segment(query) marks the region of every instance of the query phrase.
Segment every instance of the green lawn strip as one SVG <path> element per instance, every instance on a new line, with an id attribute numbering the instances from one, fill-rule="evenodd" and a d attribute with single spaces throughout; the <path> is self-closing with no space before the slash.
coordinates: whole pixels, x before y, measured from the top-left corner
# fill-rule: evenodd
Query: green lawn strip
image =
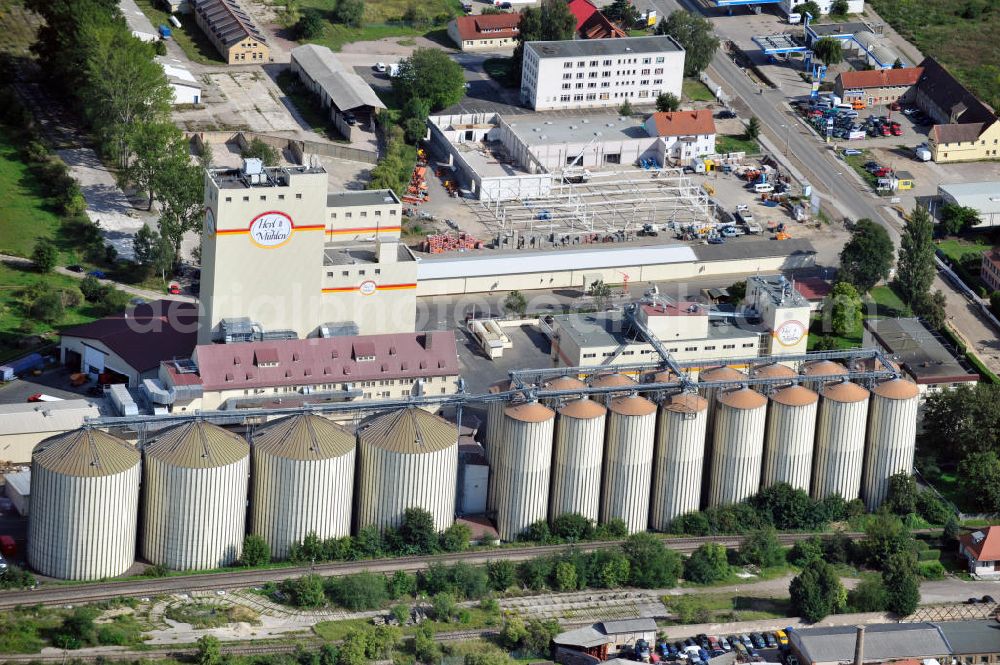
<path id="1" fill-rule="evenodd" d="M 684 78 L 682 85 L 682 93 L 684 98 L 689 101 L 714 102 L 715 98 L 711 90 L 703 83 L 700 80 L 692 78 Z"/>
<path id="2" fill-rule="evenodd" d="M 909 309 L 890 286 L 878 286 L 871 290 L 866 300 L 864 314 L 866 318 L 877 318 L 884 317 L 895 318 L 912 316 Z"/>
<path id="3" fill-rule="evenodd" d="M 743 135 L 718 135 L 716 139 L 716 152 L 720 154 L 724 154 L 732 152 L 743 152 L 749 155 L 759 154 L 760 150 L 757 140 L 747 138 Z"/>
<path id="4" fill-rule="evenodd" d="M 42 194 L 43 186 L 17 154 L 17 150 L 4 128 L 0 125 L 0 209 L 2 213 L 0 224 L 0 253 L 25 257 L 30 256 L 38 238 L 56 239 L 60 223 L 53 201 Z"/>
<path id="5" fill-rule="evenodd" d="M 156 28 L 161 25 L 165 25 L 170 28 L 173 39 L 191 60 L 204 65 L 210 65 L 227 64 L 208 38 L 197 24 L 193 14 L 184 14 L 177 17 L 181 23 L 181 27 L 177 28 L 169 22 L 170 14 L 160 9 L 160 5 L 155 4 L 153 0 L 135 0 L 138 6 Z"/>
<path id="6" fill-rule="evenodd" d="M 329 139 L 342 140 L 342 138 L 334 128 L 330 120 L 321 107 L 319 99 L 304 87 L 296 76 L 290 71 L 286 70 L 279 74 L 276 80 L 277 84 L 284 94 L 289 98 L 301 117 L 313 131 Z"/>

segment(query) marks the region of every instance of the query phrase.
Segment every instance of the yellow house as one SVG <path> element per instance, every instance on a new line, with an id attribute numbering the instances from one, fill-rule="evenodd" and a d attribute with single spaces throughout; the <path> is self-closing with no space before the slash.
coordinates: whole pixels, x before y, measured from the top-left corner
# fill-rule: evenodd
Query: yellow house
<path id="1" fill-rule="evenodd" d="M 935 162 L 978 161 L 1000 159 L 1000 121 L 995 119 L 991 122 L 935 125 L 930 133 L 928 144 Z"/>
<path id="2" fill-rule="evenodd" d="M 249 14 L 238 4 L 237 0 L 202 0 L 196 4 L 196 21 L 228 64 L 261 64 L 270 60 L 269 48 L 265 35 L 253 21 Z"/>

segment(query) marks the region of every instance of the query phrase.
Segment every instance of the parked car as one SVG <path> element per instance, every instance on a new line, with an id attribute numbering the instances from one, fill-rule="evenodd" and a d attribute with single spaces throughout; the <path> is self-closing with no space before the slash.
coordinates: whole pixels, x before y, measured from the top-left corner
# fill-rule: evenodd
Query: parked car
<path id="1" fill-rule="evenodd" d="M 752 644 L 755 649 L 760 649 L 765 648 L 765 642 L 763 636 L 759 633 L 755 632 L 750 634 Z"/>
<path id="2" fill-rule="evenodd" d="M 763 633 L 763 636 L 765 641 L 768 648 L 777 648 L 778 642 L 774 635 L 770 632 Z"/>
<path id="3" fill-rule="evenodd" d="M 787 634 L 784 630 L 775 630 L 775 635 L 780 646 L 784 646 L 789 644 L 789 640 Z"/>
<path id="4" fill-rule="evenodd" d="M 351 112 L 344 112 L 343 116 L 345 123 L 351 126 L 356 125 L 357 121 L 356 116 Z"/>
<path id="5" fill-rule="evenodd" d="M 647 641 L 643 639 L 639 639 L 635 642 L 634 651 L 635 659 L 639 661 L 646 662 L 650 659 L 651 653 L 649 645 Z"/>
<path id="6" fill-rule="evenodd" d="M 863 154 L 863 151 L 857 149 L 849 148 L 843 150 L 843 156 L 855 156 Z"/>
<path id="7" fill-rule="evenodd" d="M 732 646 L 730 643 L 728 638 L 724 637 L 719 639 L 719 643 L 722 649 L 727 652 L 732 650 Z"/>
<path id="8" fill-rule="evenodd" d="M 75 264 L 74 264 L 67 266 L 67 270 L 68 270 L 75 273 L 82 273 L 83 271 L 83 267 L 79 265 Z"/>
<path id="9" fill-rule="evenodd" d="M 716 114 L 716 117 L 720 119 L 733 119 L 737 117 L 736 113 L 730 109 L 723 109 Z"/>
<path id="10" fill-rule="evenodd" d="M 749 649 L 753 646 L 753 642 L 748 634 L 742 634 L 740 637 L 741 642 Z"/>
<path id="11" fill-rule="evenodd" d="M 386 72 L 387 71 L 387 67 L 385 63 L 383 62 L 376 62 L 374 66 L 375 71 L 382 73 Z"/>
<path id="12" fill-rule="evenodd" d="M 87 273 L 87 275 L 93 277 L 97 279 L 105 279 L 107 274 L 100 270 L 92 270 Z"/>
<path id="13" fill-rule="evenodd" d="M 181 294 L 181 289 L 178 283 L 171 283 L 167 290 L 169 294 L 173 295 L 177 295 Z"/>

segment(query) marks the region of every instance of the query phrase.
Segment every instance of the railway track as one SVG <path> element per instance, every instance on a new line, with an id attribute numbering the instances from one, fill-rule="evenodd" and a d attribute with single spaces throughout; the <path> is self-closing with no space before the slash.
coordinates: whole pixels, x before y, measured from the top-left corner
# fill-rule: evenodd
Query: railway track
<path id="1" fill-rule="evenodd" d="M 425 569 L 432 563 L 456 563 L 483 564 L 490 560 L 502 559 L 521 561 L 540 556 L 558 553 L 574 547 L 586 553 L 621 546 L 622 540 L 611 541 L 477 550 L 466 552 L 318 564 L 267 569 L 234 570 L 230 571 L 146 579 L 77 584 L 44 583 L 33 590 L 9 592 L 0 595 L 0 610 L 25 605 L 53 605 L 86 603 L 126 596 L 152 596 L 165 594 L 245 588 L 312 573 L 324 576 L 341 576 L 365 571 L 390 573 L 398 570 L 413 572 Z M 706 543 L 716 543 L 729 547 L 738 547 L 743 540 L 742 536 L 663 538 L 665 546 L 681 553 L 689 553 Z M 782 533 L 777 536 L 782 545 L 789 545 L 817 534 L 811 533 Z M 855 539 L 863 537 L 863 533 L 852 532 L 846 535 Z"/>

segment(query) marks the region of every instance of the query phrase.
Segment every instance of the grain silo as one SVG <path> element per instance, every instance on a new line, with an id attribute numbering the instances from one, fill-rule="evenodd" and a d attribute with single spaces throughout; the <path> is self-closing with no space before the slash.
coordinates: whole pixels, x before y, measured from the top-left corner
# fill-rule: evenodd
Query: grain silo
<path id="1" fill-rule="evenodd" d="M 847 381 L 827 384 L 820 392 L 821 398 L 819 409 L 814 450 L 813 473 L 811 496 L 815 499 L 821 499 L 837 494 L 847 500 L 857 498 L 859 493 L 864 455 L 866 422 L 868 414 L 869 391 L 858 385 Z"/>
<path id="2" fill-rule="evenodd" d="M 879 384 L 874 388 L 869 418 L 862 495 L 868 510 L 873 512 L 887 498 L 889 478 L 895 474 L 912 472 L 915 448 L 916 424 L 919 396 L 919 389 L 915 383 L 904 379 L 893 379 Z"/>
<path id="3" fill-rule="evenodd" d="M 399 527 L 408 508 L 420 508 L 429 512 L 433 518 L 435 529 L 441 531 L 451 526 L 454 522 L 458 467 L 458 433 L 455 425 L 420 408 L 411 407 L 397 409 L 371 417 L 358 429 L 358 459 L 356 493 L 356 525 L 358 529 L 372 526 L 382 529 Z"/>
<path id="4" fill-rule="evenodd" d="M 767 397 L 745 387 L 719 393 L 716 398 L 718 404 L 716 410 L 709 499 L 710 507 L 741 502 L 759 491 L 767 406 Z"/>
<path id="5" fill-rule="evenodd" d="M 506 408 L 504 412 L 504 438 L 495 453 L 494 461 L 498 470 L 493 477 L 497 482 L 495 521 L 501 540 L 513 541 L 529 526 L 535 522 L 547 519 L 553 441 L 554 411 L 536 402 L 528 402 Z"/>
<path id="6" fill-rule="evenodd" d="M 698 380 L 707 382 L 716 381 L 738 382 L 747 378 L 747 375 L 730 367 L 723 366 L 706 370 L 699 373 Z M 716 397 L 719 392 L 729 388 L 705 387 L 700 389 L 701 394 L 706 400 L 708 404 L 708 409 L 707 413 L 708 421 L 707 429 L 710 437 L 714 427 L 714 415 L 717 405 Z"/>
<path id="7" fill-rule="evenodd" d="M 216 425 L 199 420 L 168 428 L 144 446 L 144 503 L 143 554 L 151 563 L 177 570 L 216 568 L 230 565 L 240 557 L 245 533 L 249 466 L 249 445 L 243 438 Z"/>
<path id="8" fill-rule="evenodd" d="M 549 502 L 549 520 L 567 513 L 577 513 L 596 523 L 599 517 L 599 511 L 605 431 L 605 407 L 590 399 L 578 399 L 567 403 L 557 410 L 558 416 L 553 451 L 553 460 L 551 472 L 551 490 Z"/>
<path id="9" fill-rule="evenodd" d="M 796 377 L 797 373 L 791 367 L 777 363 L 772 363 L 755 367 L 752 373 L 753 378 L 772 379 L 788 379 Z M 755 389 L 763 393 L 767 394 L 781 386 L 788 385 L 786 382 L 779 384 L 759 384 L 755 386 Z"/>
<path id="10" fill-rule="evenodd" d="M 801 367 L 801 373 L 807 377 L 830 376 L 834 377 L 845 376 L 849 373 L 843 364 L 828 360 L 818 360 L 804 363 Z M 821 381 L 807 380 L 804 385 L 814 391 L 819 392 L 825 383 L 834 379 L 829 378 Z"/>
<path id="11" fill-rule="evenodd" d="M 252 507 L 251 531 L 269 543 L 272 557 L 278 560 L 287 558 L 290 544 L 301 541 L 312 532 L 322 539 L 350 536 L 355 465 L 355 437 L 343 427 L 326 418 L 312 414 L 302 414 L 280 419 L 257 431 L 252 438 Z"/>
<path id="12" fill-rule="evenodd" d="M 495 500 L 494 491 L 495 487 L 493 449 L 501 440 L 503 436 L 503 411 L 509 404 L 504 400 L 498 400 L 487 402 L 487 419 L 484 446 L 484 453 L 489 469 L 489 475 L 487 491 L 487 504 L 489 509 L 493 509 Z M 511 380 L 502 380 L 491 385 L 488 390 L 489 394 L 494 395 L 509 391 L 512 387 Z"/>
<path id="13" fill-rule="evenodd" d="M 586 387 L 585 383 L 575 378 L 567 376 L 562 376 L 542 383 L 542 390 L 563 391 L 572 390 L 576 391 Z M 574 398 L 546 398 L 543 402 L 552 409 L 568 399 Z"/>
<path id="14" fill-rule="evenodd" d="M 672 520 L 681 515 L 698 509 L 700 505 L 701 480 L 705 463 L 705 437 L 707 418 L 707 400 L 695 394 L 687 393 L 675 395 L 667 402 L 661 405 L 658 419 L 651 502 L 650 528 L 660 531 L 666 531 Z"/>
<path id="15" fill-rule="evenodd" d="M 670 370 L 666 369 L 651 374 L 646 377 L 643 383 L 674 383 L 679 381 L 678 377 Z M 679 388 L 651 391 L 646 391 L 646 396 L 655 401 L 665 400 L 671 394 L 678 392 Z"/>
<path id="16" fill-rule="evenodd" d="M 140 454 L 135 448 L 120 439 L 100 430 L 83 428 L 45 439 L 33 451 L 31 469 L 31 498 L 27 542 L 27 561 L 32 568 L 43 575 L 61 579 L 92 580 L 121 575 L 134 563 L 140 480 Z"/>
<path id="17" fill-rule="evenodd" d="M 788 483 L 794 488 L 809 492 L 812 469 L 812 457 L 816 423 L 818 396 L 815 392 L 799 385 L 792 385 L 770 393 L 770 405 L 767 421 L 762 478 L 762 488 L 779 483 Z"/>
<path id="18" fill-rule="evenodd" d="M 623 519 L 630 533 L 646 531 L 648 527 L 656 421 L 656 404 L 636 394 L 613 399 L 609 405 L 606 430 L 606 441 L 600 519 L 603 524 L 615 519 Z"/>
<path id="19" fill-rule="evenodd" d="M 636 381 L 629 377 L 619 373 L 608 373 L 591 377 L 590 386 L 598 388 L 633 388 L 637 386 Z M 604 394 L 593 398 L 600 400 L 604 405 L 609 405 L 615 394 Z M 616 393 L 620 395 L 624 393 Z"/>

